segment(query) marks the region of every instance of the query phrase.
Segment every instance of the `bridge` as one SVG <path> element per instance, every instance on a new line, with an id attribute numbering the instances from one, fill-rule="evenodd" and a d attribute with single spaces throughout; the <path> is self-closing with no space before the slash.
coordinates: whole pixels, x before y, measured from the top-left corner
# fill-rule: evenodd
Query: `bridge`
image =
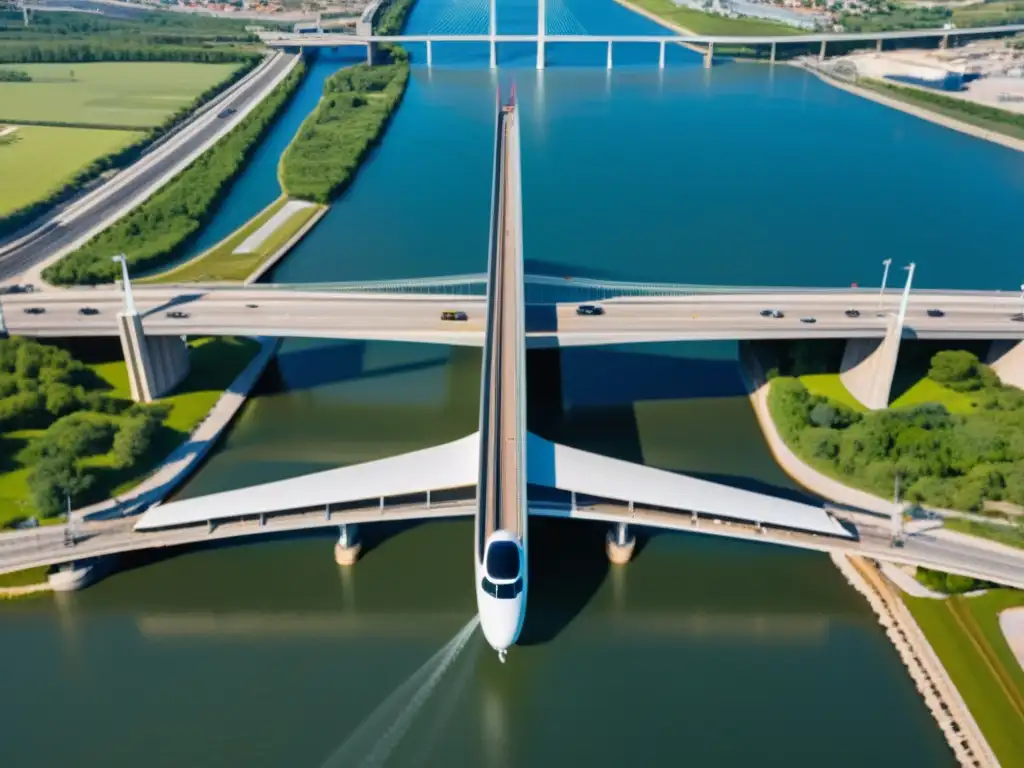
<path id="1" fill-rule="evenodd" d="M 359 553 L 359 526 L 371 523 L 473 516 L 477 598 L 485 637 L 502 655 L 515 640 L 524 620 L 528 590 L 527 549 L 529 515 L 550 516 L 608 523 L 607 554 L 614 563 L 625 563 L 632 557 L 636 527 L 700 533 L 922 566 L 1024 589 L 1024 554 L 982 542 L 948 540 L 918 526 L 902 547 L 891 546 L 892 519 L 758 493 L 611 458 L 553 442 L 527 431 L 524 407 L 528 306 L 525 296 L 518 124 L 512 103 L 498 110 L 486 298 L 435 296 L 369 298 L 357 293 L 308 291 L 300 297 L 275 288 L 241 292 L 242 302 L 258 294 L 255 309 L 231 300 L 226 313 L 256 312 L 271 297 L 306 305 L 318 294 L 324 303 L 310 315 L 344 302 L 390 301 L 392 306 L 428 301 L 435 311 L 455 300 L 465 301 L 482 323 L 480 431 L 449 443 L 383 459 L 260 485 L 152 506 L 137 518 L 85 521 L 76 528 L 77 545 L 66 548 L 62 529 L 16 532 L 0 540 L 0 573 L 40 565 L 79 563 L 70 573 L 88 574 L 94 559 L 135 550 L 164 548 L 267 533 L 337 527 L 336 560 L 353 564 Z M 118 317 L 121 333 L 144 340 L 142 315 L 126 280 L 125 307 Z M 741 306 L 751 311 L 764 296 L 812 303 L 837 292 L 746 294 Z M 672 300 L 684 307 L 697 298 L 718 306 L 735 294 L 634 300 L 637 306 Z M 995 298 L 986 294 L 949 294 L 949 304 L 981 309 Z M 155 288 L 146 301 L 174 301 L 177 289 Z M 888 319 L 889 326 L 906 315 L 906 289 L 896 314 Z M 52 302 L 78 302 L 56 290 Z M 860 300 L 878 302 L 880 297 L 853 291 Z M 16 301 L 47 299 L 45 291 Z M 600 316 L 579 318 L 577 322 L 608 319 Z M 94 289 L 95 300 L 109 289 Z"/>
<path id="2" fill-rule="evenodd" d="M 1024 24 L 950 29 L 940 28 L 858 33 L 841 33 L 827 32 L 796 35 L 606 35 L 546 35 L 545 2 L 538 2 L 538 32 L 525 34 L 496 34 L 496 6 L 492 0 L 489 13 L 489 32 L 485 34 L 469 34 L 379 35 L 363 33 L 354 35 L 333 33 L 307 34 L 264 32 L 260 34 L 263 44 L 273 48 L 295 49 L 361 47 L 366 49 L 368 63 L 373 63 L 375 47 L 380 44 L 423 44 L 426 48 L 426 65 L 433 66 L 433 44 L 488 44 L 490 48 L 490 66 L 497 67 L 497 45 L 507 43 L 534 43 L 537 47 L 537 69 L 544 69 L 546 64 L 546 44 L 571 44 L 600 45 L 606 47 L 606 67 L 612 70 L 614 60 L 613 51 L 615 43 L 648 44 L 658 47 L 658 68 L 665 68 L 666 49 L 668 45 L 700 46 L 704 51 L 704 66 L 712 66 L 715 46 L 770 46 L 770 61 L 775 62 L 777 45 L 819 45 L 818 59 L 826 58 L 828 43 L 875 43 L 876 49 L 881 50 L 885 41 L 903 41 L 935 39 L 940 47 L 947 47 L 950 42 L 975 37 L 1009 35 L 1024 30 Z"/>

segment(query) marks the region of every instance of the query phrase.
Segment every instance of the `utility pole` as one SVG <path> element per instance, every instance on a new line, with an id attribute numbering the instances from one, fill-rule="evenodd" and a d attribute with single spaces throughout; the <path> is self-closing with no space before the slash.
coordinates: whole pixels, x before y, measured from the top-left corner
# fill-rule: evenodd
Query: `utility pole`
<path id="1" fill-rule="evenodd" d="M 71 547 L 75 546 L 75 539 L 73 529 L 72 513 L 70 495 L 69 491 L 65 489 L 66 507 L 66 517 L 67 515 L 65 534 L 64 538 L 66 547 Z"/>
<path id="2" fill-rule="evenodd" d="M 891 519 L 891 536 L 892 534 L 891 546 L 902 546 L 903 520 L 903 512 L 901 502 L 901 489 L 900 485 L 901 477 L 897 471 L 894 478 L 894 509 Z"/>

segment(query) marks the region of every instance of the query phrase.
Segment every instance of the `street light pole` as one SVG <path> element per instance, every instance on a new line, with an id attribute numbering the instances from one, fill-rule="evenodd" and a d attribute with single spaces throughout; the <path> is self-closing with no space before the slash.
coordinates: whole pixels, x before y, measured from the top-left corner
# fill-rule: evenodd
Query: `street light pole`
<path id="1" fill-rule="evenodd" d="M 902 332 L 912 284 L 912 281 L 916 264 L 912 262 L 907 266 L 903 268 L 908 272 L 905 285 L 900 304 L 897 322 L 897 328 L 901 339 Z"/>
<path id="2" fill-rule="evenodd" d="M 879 294 L 879 309 L 881 309 L 883 304 L 884 294 L 887 284 L 887 280 L 892 260 L 890 257 L 882 261 L 883 267 L 883 274 L 881 286 Z"/>
<path id="3" fill-rule="evenodd" d="M 1022 314 L 1024 314 L 1024 283 L 1021 286 L 1021 295 L 1020 297 L 1022 305 Z M 3 319 L 2 312 L 0 312 L 0 331 L 4 330 L 3 329 Z"/>
<path id="4" fill-rule="evenodd" d="M 112 261 L 121 264 L 122 280 L 125 302 L 126 313 L 130 315 L 137 314 L 133 299 L 126 259 L 125 254 L 120 254 L 112 257 Z"/>

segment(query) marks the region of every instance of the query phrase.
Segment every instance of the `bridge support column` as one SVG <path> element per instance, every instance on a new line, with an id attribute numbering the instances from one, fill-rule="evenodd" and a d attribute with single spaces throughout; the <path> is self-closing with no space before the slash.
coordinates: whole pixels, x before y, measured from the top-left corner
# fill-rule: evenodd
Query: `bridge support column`
<path id="1" fill-rule="evenodd" d="M 991 343 L 985 362 L 992 367 L 1002 383 L 1020 389 L 1024 389 L 1024 342 L 1018 342 L 1010 340 L 998 340 Z"/>
<path id="2" fill-rule="evenodd" d="M 429 39 L 426 42 L 426 62 L 428 68 L 432 67 L 432 45 Z"/>
<path id="3" fill-rule="evenodd" d="M 659 45 L 659 69 L 665 69 L 666 45 L 665 41 L 661 41 Z"/>
<path id="4" fill-rule="evenodd" d="M 618 565 L 626 564 L 631 560 L 635 547 L 636 541 L 635 536 L 626 523 L 616 523 L 608 533 L 606 537 L 606 552 L 611 563 Z"/>
<path id="5" fill-rule="evenodd" d="M 877 41 L 876 39 L 876 52 L 881 52 L 883 49 L 883 41 L 882 39 L 878 39 Z"/>
<path id="6" fill-rule="evenodd" d="M 496 48 L 496 41 L 492 38 L 490 41 L 490 61 L 489 65 L 492 69 L 497 67 Z"/>
<path id="7" fill-rule="evenodd" d="M 141 319 L 137 312 L 123 312 L 118 314 L 118 322 L 121 344 L 126 364 L 132 398 L 137 402 L 149 403 L 168 393 L 182 381 L 189 372 L 189 354 L 187 346 L 181 337 L 155 337 L 147 339 L 144 333 Z"/>
<path id="8" fill-rule="evenodd" d="M 712 67 L 713 63 L 714 47 L 714 43 L 712 42 L 708 44 L 707 50 L 705 54 L 703 62 L 704 68 L 709 69 Z"/>
<path id="9" fill-rule="evenodd" d="M 366 44 L 367 54 L 367 60 L 366 62 L 368 66 L 373 66 L 374 62 L 374 43 L 371 42 Z"/>
<path id="10" fill-rule="evenodd" d="M 607 49 L 606 68 L 610 71 L 613 67 L 613 44 L 610 39 L 607 44 Z"/>
<path id="11" fill-rule="evenodd" d="M 900 339 L 897 333 L 896 317 L 889 318 L 886 334 L 882 339 L 861 338 L 849 339 L 846 344 L 840 367 L 840 379 L 849 392 L 861 403 L 872 410 L 884 409 L 888 406 L 891 388 L 897 362 Z"/>
<path id="12" fill-rule="evenodd" d="M 771 45 L 770 59 L 770 63 L 775 63 L 776 59 L 776 42 L 772 42 Z"/>
<path id="13" fill-rule="evenodd" d="M 538 37 L 537 46 L 537 69 L 542 71 L 545 67 L 545 46 L 546 24 L 546 5 L 545 0 L 538 0 L 538 8 L 537 33 Z"/>
<path id="14" fill-rule="evenodd" d="M 939 49 L 944 50 L 948 48 L 949 42 L 949 34 L 944 35 L 940 38 L 939 45 Z"/>
<path id="15" fill-rule="evenodd" d="M 339 538 L 334 549 L 334 555 L 337 565 L 348 566 L 354 565 L 358 558 L 361 550 L 358 527 L 356 524 L 341 524 L 339 528 Z"/>
<path id="16" fill-rule="evenodd" d="M 820 46 L 819 55 L 818 57 L 819 61 L 823 61 L 826 57 L 826 47 L 827 45 L 826 40 L 822 39 Z"/>

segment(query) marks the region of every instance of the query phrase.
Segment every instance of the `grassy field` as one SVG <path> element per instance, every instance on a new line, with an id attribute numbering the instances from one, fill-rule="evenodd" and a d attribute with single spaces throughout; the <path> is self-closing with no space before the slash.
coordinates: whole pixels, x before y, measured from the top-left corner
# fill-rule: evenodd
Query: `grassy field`
<path id="1" fill-rule="evenodd" d="M 954 531 L 984 538 L 1011 546 L 1024 549 L 1024 529 L 999 525 L 993 525 L 966 519 L 954 518 L 947 518 L 944 523 L 944 527 Z"/>
<path id="2" fill-rule="evenodd" d="M 1024 673 L 1006 642 L 998 623 L 998 614 L 1009 607 L 1024 606 L 1024 592 L 998 588 L 982 596 L 967 598 L 958 596 L 942 600 L 905 597 L 906 603 L 937 654 L 984 734 L 1003 768 L 1024 768 Z"/>
<path id="3" fill-rule="evenodd" d="M 248 363 L 259 349 L 259 344 L 251 339 L 225 338 L 202 338 L 191 340 L 190 373 L 173 395 L 160 399 L 160 403 L 170 406 L 170 411 L 144 459 L 127 471 L 114 468 L 112 453 L 82 459 L 82 466 L 97 470 L 97 482 L 91 493 L 95 501 L 126 491 L 143 480 L 198 426 L 226 388 Z M 35 438 L 42 434 L 42 430 L 23 430 L 2 435 L 4 451 L 14 458 L 13 465 L 8 471 L 0 473 L 0 528 L 14 520 L 35 514 L 27 484 L 30 467 L 23 464 L 20 458 Z M 130 391 L 124 361 L 92 363 L 89 367 L 109 385 L 108 395 L 130 400 Z"/>
<path id="4" fill-rule="evenodd" d="M 49 566 L 42 566 L 4 574 L 0 574 L 0 587 L 15 587 L 30 586 L 46 582 L 49 570 Z"/>
<path id="5" fill-rule="evenodd" d="M 811 394 L 824 396 L 836 401 L 858 412 L 863 412 L 867 410 L 847 389 L 842 382 L 839 373 L 825 373 L 821 374 L 809 374 L 798 377 Z"/>
<path id="6" fill-rule="evenodd" d="M 315 215 L 325 206 L 316 205 L 296 211 L 265 239 L 263 243 L 254 252 L 234 254 L 234 250 L 251 234 L 257 230 L 277 212 L 288 200 L 285 196 L 273 203 L 244 225 L 204 254 L 168 272 L 147 278 L 140 282 L 171 283 L 206 281 L 243 281 L 268 259 L 292 237 Z"/>
<path id="7" fill-rule="evenodd" d="M 633 4 L 644 9 L 671 23 L 689 30 L 695 34 L 718 35 L 773 35 L 800 34 L 805 31 L 783 24 L 764 20 L 749 18 L 734 19 L 677 6 L 669 0 L 629 0 Z"/>
<path id="8" fill-rule="evenodd" d="M 31 126 L 22 126 L 0 142 L 0 178 L 17 182 L 0 184 L 0 217 L 42 198 L 71 181 L 78 171 L 96 160 L 138 140 L 142 135 L 134 131 L 101 130 Z"/>
<path id="9" fill-rule="evenodd" d="M 240 64 L 210 64 L 183 62 L 103 62 L 99 63 L 25 64 L 5 65 L 1 68 L 27 72 L 34 80 L 28 83 L 0 83 L 0 121 L 16 123 L 20 120 L 146 128 L 158 125 L 171 114 L 190 104 L 199 94 L 230 76 Z"/>
<path id="10" fill-rule="evenodd" d="M 918 406 L 928 403 L 938 403 L 944 405 L 951 413 L 965 413 L 973 410 L 974 406 L 972 399 L 968 394 L 956 392 L 927 378 L 923 378 L 911 386 L 890 404 L 890 408 L 901 408 Z M 811 393 L 828 397 L 858 412 L 863 412 L 867 410 L 844 386 L 838 373 L 812 374 L 800 376 L 799 379 Z"/>

